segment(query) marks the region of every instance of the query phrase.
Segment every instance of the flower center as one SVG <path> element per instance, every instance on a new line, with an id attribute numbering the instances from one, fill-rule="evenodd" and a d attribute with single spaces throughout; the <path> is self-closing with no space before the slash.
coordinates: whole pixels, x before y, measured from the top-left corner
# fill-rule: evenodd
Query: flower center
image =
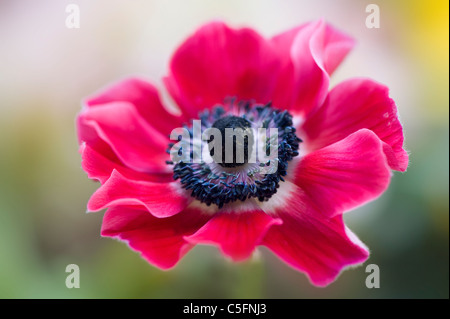
<path id="1" fill-rule="evenodd" d="M 270 103 L 266 105 L 254 104 L 247 102 L 236 103 L 232 101 L 228 107 L 218 106 L 200 113 L 201 128 L 203 133 L 200 139 L 195 137 L 195 125 L 185 127 L 189 132 L 190 142 L 173 153 L 189 152 L 188 156 L 177 162 L 167 162 L 173 166 L 173 178 L 180 181 L 184 189 L 190 192 L 191 196 L 208 205 L 215 204 L 220 208 L 225 204 L 239 200 L 244 201 L 250 198 L 256 198 L 260 201 L 266 201 L 277 192 L 280 182 L 284 182 L 283 176 L 287 175 L 288 162 L 297 155 L 301 139 L 296 136 L 291 114 L 273 108 Z M 199 160 L 198 154 L 203 154 Z M 173 150 L 167 150 L 172 154 Z M 169 147 L 175 145 L 171 143 Z"/>
<path id="2" fill-rule="evenodd" d="M 254 141 L 253 140 L 253 133 L 251 129 L 251 123 L 247 120 L 241 117 L 232 115 L 220 118 L 213 123 L 212 128 L 215 128 L 219 130 L 221 138 L 221 152 L 214 149 L 212 141 L 213 141 L 215 137 L 211 138 L 208 142 L 209 151 L 215 162 L 224 167 L 237 167 L 243 165 L 248 162 L 249 155 L 252 151 Z"/>

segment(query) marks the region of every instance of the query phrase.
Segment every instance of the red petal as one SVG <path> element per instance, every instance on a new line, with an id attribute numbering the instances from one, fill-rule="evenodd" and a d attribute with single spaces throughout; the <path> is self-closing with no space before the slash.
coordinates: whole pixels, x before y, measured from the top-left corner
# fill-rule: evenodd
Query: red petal
<path id="1" fill-rule="evenodd" d="M 280 66 L 280 62 L 272 45 L 250 28 L 232 29 L 220 22 L 213 22 L 205 25 L 183 43 L 175 53 L 170 64 L 170 75 L 164 79 L 166 87 L 184 112 L 194 118 L 198 117 L 198 112 L 202 110 L 223 102 L 226 97 L 234 96 L 240 99 L 252 99 L 256 102 L 265 103 L 271 100 L 273 90 Z"/>
<path id="2" fill-rule="evenodd" d="M 333 73 L 345 58 L 355 45 L 355 41 L 352 37 L 347 34 L 336 29 L 327 23 L 325 26 L 323 42 L 321 43 L 316 43 L 319 47 L 317 48 L 318 52 L 317 52 L 322 58 L 324 68 L 329 75 L 333 74 Z"/>
<path id="3" fill-rule="evenodd" d="M 139 78 L 128 78 L 112 85 L 103 90 L 87 100 L 86 105 L 91 107 L 105 104 L 113 102 L 128 102 L 134 105 L 139 114 L 153 127 L 164 135 L 168 136 L 173 129 L 182 126 L 182 118 L 168 112 L 161 102 L 157 89 L 151 84 Z"/>
<path id="4" fill-rule="evenodd" d="M 126 242 L 132 249 L 141 253 L 142 257 L 152 264 L 160 268 L 165 269 L 173 267 L 193 246 L 185 241 L 182 237 L 193 233 L 205 223 L 210 218 L 209 215 L 202 213 L 199 209 L 189 208 L 174 216 L 166 218 L 156 218 L 144 210 L 121 207 L 109 208 L 104 217 L 101 232 L 102 236 L 115 237 Z"/>
<path id="5" fill-rule="evenodd" d="M 288 194 L 283 194 L 284 199 L 278 202 L 283 203 L 272 210 L 282 220 L 284 224 L 271 227 L 263 240 L 264 244 L 277 255 L 292 267 L 307 274 L 314 285 L 325 286 L 331 283 L 346 266 L 362 263 L 368 258 L 369 253 L 362 243 L 345 226 L 342 219 L 342 215 L 331 218 L 324 218 L 323 214 L 315 209 L 313 202 L 297 187 L 287 181 L 292 191 Z"/>
<path id="6" fill-rule="evenodd" d="M 123 163 L 130 168 L 143 172 L 160 172 L 169 171 L 165 161 L 170 159 L 169 155 L 165 152 L 168 146 L 169 139 L 157 131 L 146 122 L 136 110 L 134 106 L 127 102 L 114 102 L 91 108 L 87 108 L 79 115 L 78 126 L 81 141 L 86 141 L 88 145 L 98 144 L 103 145 L 96 142 L 100 139 L 109 146 Z M 108 148 L 102 147 L 100 153 L 104 155 L 103 151 L 107 152 Z M 97 150 L 97 146 L 92 146 Z"/>
<path id="7" fill-rule="evenodd" d="M 133 170 L 125 166 L 118 160 L 115 161 L 102 155 L 86 144 L 83 143 L 80 150 L 82 158 L 82 167 L 85 172 L 87 172 L 89 178 L 98 180 L 103 184 L 111 175 L 114 169 L 116 170 L 127 178 L 155 182 L 169 182 L 173 181 L 172 174 L 171 172 L 167 173 L 144 173 Z"/>
<path id="8" fill-rule="evenodd" d="M 117 156 L 112 149 L 98 134 L 95 128 L 89 124 L 80 116 L 83 112 L 83 111 L 76 117 L 76 122 L 78 137 L 78 141 L 80 145 L 79 152 L 81 153 L 83 149 L 83 145 L 85 144 L 99 153 L 103 156 L 114 162 L 121 163 L 120 159 Z"/>
<path id="9" fill-rule="evenodd" d="M 271 38 L 270 40 L 274 45 L 281 56 L 285 60 L 291 60 L 291 50 L 292 44 L 299 32 L 312 23 L 306 23 L 301 25 L 300 25 L 276 35 Z"/>
<path id="10" fill-rule="evenodd" d="M 304 156 L 295 168 L 294 183 L 304 191 L 323 213 L 330 217 L 356 207 L 376 198 L 388 187 L 391 173 L 383 152 L 382 143 L 371 130 L 363 129 L 338 142 Z"/>
<path id="11" fill-rule="evenodd" d="M 122 206 L 143 206 L 153 215 L 157 217 L 168 217 L 176 214 L 183 210 L 191 201 L 191 197 L 182 189 L 179 182 L 163 183 L 158 183 L 143 181 L 132 180 L 125 177 L 115 170 L 114 170 L 110 177 L 91 197 L 88 203 L 88 211 L 98 211 L 107 207 Z"/>
<path id="12" fill-rule="evenodd" d="M 373 131 L 387 145 L 383 145 L 390 167 L 396 170 L 405 171 L 408 164 L 408 155 L 403 148 L 403 136 L 402 127 L 398 119 L 397 109 L 393 100 L 389 98 L 388 88 L 369 79 L 351 79 L 336 86 L 329 94 L 323 106 L 306 120 L 301 129 L 304 133 L 305 145 L 309 151 L 316 150 L 336 142 L 364 127 Z"/>
<path id="13" fill-rule="evenodd" d="M 342 61 L 354 45 L 354 40 L 347 35 L 335 29 L 321 20 L 315 22 L 309 23 L 293 29 L 276 36 L 272 39 L 272 43 L 277 47 L 281 58 L 284 62 L 284 67 L 279 80 L 273 99 L 274 104 L 281 108 L 287 108 L 291 109 L 293 113 L 304 116 L 314 109 L 322 104 L 326 97 L 329 83 L 329 77 Z"/>
<path id="14" fill-rule="evenodd" d="M 256 206 L 244 208 L 239 211 L 220 211 L 214 215 L 214 217 L 194 234 L 185 238 L 188 242 L 196 244 L 213 244 L 219 246 L 224 254 L 236 261 L 247 259 L 252 253 L 270 227 L 276 224 L 280 224 L 281 220 L 273 218 L 266 214 Z"/>

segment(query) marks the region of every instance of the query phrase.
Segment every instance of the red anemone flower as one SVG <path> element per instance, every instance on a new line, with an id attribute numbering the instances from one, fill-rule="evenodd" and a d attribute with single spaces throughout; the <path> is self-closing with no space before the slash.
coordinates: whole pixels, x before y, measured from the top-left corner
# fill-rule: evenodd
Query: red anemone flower
<path id="1" fill-rule="evenodd" d="M 247 259 L 259 244 L 265 246 L 292 267 L 307 274 L 313 285 L 325 286 L 334 280 L 344 267 L 364 262 L 369 256 L 368 248 L 343 224 L 343 213 L 376 198 L 389 186 L 391 170 L 406 171 L 409 157 L 403 148 L 403 135 L 395 104 L 388 94 L 388 88 L 369 79 L 355 78 L 342 82 L 329 91 L 329 77 L 355 44 L 352 38 L 320 20 L 305 24 L 267 39 L 249 28 L 234 29 L 221 22 L 212 22 L 201 27 L 178 48 L 172 58 L 168 75 L 162 80 L 181 112 L 171 112 L 163 105 L 157 89 L 147 81 L 135 78 L 127 79 L 115 84 L 86 100 L 77 120 L 82 166 L 90 178 L 100 181 L 101 185 L 88 201 L 88 211 L 97 211 L 107 208 L 100 234 L 124 241 L 150 263 L 162 269 L 172 268 L 195 244 L 210 244 L 218 246 L 223 254 L 236 261 Z M 278 164 L 276 173 L 262 174 L 258 169 L 268 163 L 232 162 L 229 166 L 218 162 L 173 162 L 167 151 L 172 145 L 169 136 L 174 128 L 183 127 L 191 133 L 194 119 L 200 119 L 202 128 L 264 127 L 279 129 L 277 157 L 269 160 Z"/>

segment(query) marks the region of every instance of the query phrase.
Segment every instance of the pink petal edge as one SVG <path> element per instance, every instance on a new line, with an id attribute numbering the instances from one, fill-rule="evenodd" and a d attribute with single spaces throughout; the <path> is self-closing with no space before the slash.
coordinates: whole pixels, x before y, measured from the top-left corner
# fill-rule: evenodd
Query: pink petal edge
<path id="1" fill-rule="evenodd" d="M 159 183 L 144 181 L 133 180 L 125 177 L 116 170 L 113 170 L 111 176 L 91 197 L 88 203 L 88 210 L 93 212 L 101 210 L 108 207 L 121 206 L 140 206 L 156 217 L 162 218 L 172 216 L 180 212 L 190 203 L 192 199 L 182 188 L 178 180 L 170 183 Z"/>

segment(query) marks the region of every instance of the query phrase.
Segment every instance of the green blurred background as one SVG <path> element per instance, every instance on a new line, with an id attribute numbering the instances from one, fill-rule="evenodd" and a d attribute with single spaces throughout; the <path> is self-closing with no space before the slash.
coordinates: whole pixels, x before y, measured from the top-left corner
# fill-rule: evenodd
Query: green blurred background
<path id="1" fill-rule="evenodd" d="M 50 0 L 0 0 L 0 298 L 449 298 L 449 82 L 448 1 L 380 1 L 342 0 L 300 1 L 252 0 L 248 1 L 174 0 L 167 1 L 85 0 L 58 1 Z M 352 76 L 366 76 L 388 85 L 398 106 L 405 132 L 406 147 L 411 153 L 410 166 L 406 173 L 395 173 L 389 189 L 380 199 L 345 215 L 348 225 L 371 248 L 371 256 L 364 266 L 344 272 L 336 282 L 326 288 L 314 288 L 303 275 L 285 265 L 263 247 L 251 261 L 235 264 L 224 259 L 214 247 L 197 246 L 172 271 L 162 271 L 149 265 L 122 243 L 99 236 L 103 213 L 85 214 L 87 200 L 99 185 L 89 180 L 81 168 L 74 122 L 82 98 L 111 82 L 128 75 L 144 76 L 161 87 L 160 77 L 165 74 L 171 54 L 186 36 L 203 23 L 215 18 L 223 19 L 234 26 L 251 26 L 267 36 L 320 17 L 356 37 L 358 45 L 334 75 L 332 85 Z M 381 270 L 381 288 L 368 290 L 365 285 L 365 265 L 376 263 Z M 381 29 L 365 28 L 366 7 L 370 3 L 377 3 L 381 10 Z M 68 3 L 78 4 L 81 11 L 81 29 L 67 29 L 65 8 Z M 67 264 L 78 264 L 81 271 L 81 288 L 68 290 L 65 285 Z"/>

